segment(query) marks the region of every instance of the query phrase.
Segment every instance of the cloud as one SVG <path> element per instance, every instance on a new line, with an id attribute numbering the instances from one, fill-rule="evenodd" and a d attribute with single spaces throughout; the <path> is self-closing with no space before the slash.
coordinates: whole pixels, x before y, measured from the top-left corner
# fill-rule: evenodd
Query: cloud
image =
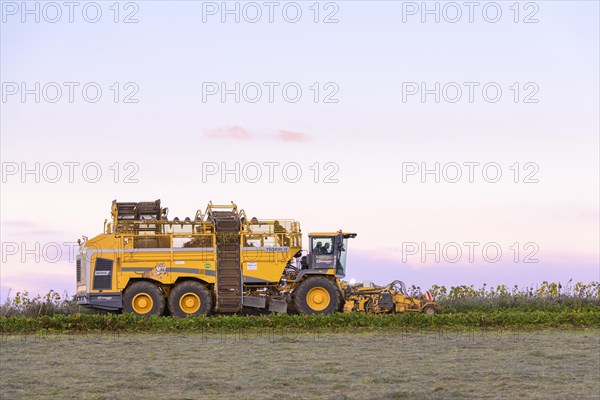
<path id="1" fill-rule="evenodd" d="M 256 138 L 256 135 L 244 128 L 236 125 L 223 128 L 207 129 L 205 131 L 205 136 L 214 139 L 220 139 L 243 140 L 248 140 Z"/>
<path id="2" fill-rule="evenodd" d="M 305 133 L 280 129 L 274 134 L 266 134 L 253 132 L 238 125 L 228 126 L 229 127 L 206 129 L 204 131 L 204 135 L 210 139 L 225 140 L 258 140 L 263 139 L 267 140 L 272 139 L 283 142 L 304 142 L 313 140 L 311 136 Z"/>
<path id="3" fill-rule="evenodd" d="M 288 142 L 303 142 L 313 140 L 310 136 L 304 133 L 299 132 L 295 132 L 284 130 L 279 130 L 277 134 L 274 135 L 277 140 Z"/>

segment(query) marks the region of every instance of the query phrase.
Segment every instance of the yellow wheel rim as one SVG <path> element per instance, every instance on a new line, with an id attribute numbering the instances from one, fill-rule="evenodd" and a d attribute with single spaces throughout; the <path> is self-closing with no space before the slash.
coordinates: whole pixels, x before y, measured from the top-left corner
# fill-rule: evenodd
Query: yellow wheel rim
<path id="1" fill-rule="evenodd" d="M 325 310 L 329 306 L 331 299 L 329 292 L 324 288 L 320 287 L 316 287 L 309 290 L 306 297 L 307 303 L 310 308 L 315 311 L 320 311 Z"/>
<path id="2" fill-rule="evenodd" d="M 201 305 L 201 301 L 198 295 L 191 292 L 187 292 L 180 297 L 179 304 L 182 311 L 188 314 L 194 314 L 200 309 Z"/>
<path id="3" fill-rule="evenodd" d="M 132 301 L 132 305 L 135 312 L 139 314 L 147 314 L 152 310 L 153 306 L 153 302 L 152 298 L 149 294 L 145 293 L 140 293 L 135 295 Z"/>

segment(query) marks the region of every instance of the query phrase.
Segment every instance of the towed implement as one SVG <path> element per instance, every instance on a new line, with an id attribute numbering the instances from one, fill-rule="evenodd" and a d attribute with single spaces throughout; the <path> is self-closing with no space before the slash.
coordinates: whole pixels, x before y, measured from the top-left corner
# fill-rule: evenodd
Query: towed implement
<path id="1" fill-rule="evenodd" d="M 374 285 L 370 282 L 366 282 L 361 285 L 345 285 L 345 299 L 344 312 L 350 312 L 359 311 L 371 313 L 384 313 L 423 312 L 428 315 L 435 314 L 437 307 L 437 303 L 433 301 L 431 294 L 427 292 L 420 298 L 409 296 L 407 293 L 405 284 L 401 281 L 397 280 L 384 287 Z"/>
<path id="2" fill-rule="evenodd" d="M 237 313 L 246 308 L 262 309 L 274 312 L 297 312 L 305 314 L 344 312 L 390 313 L 413 312 L 435 313 L 437 305 L 430 296 L 419 298 L 408 296 L 404 284 L 398 280 L 385 287 L 370 284 L 352 285 L 344 281 L 348 240 L 357 237 L 355 233 L 341 231 L 309 233 L 309 251 L 302 250 L 302 235 L 299 222 L 292 220 L 274 220 L 250 218 L 233 203 L 226 205 L 209 204 L 205 211 L 198 210 L 193 218 L 167 219 L 168 209 L 157 202 L 112 202 L 111 221 L 105 221 L 103 233 L 91 239 L 83 238 L 76 261 L 77 303 L 97 309 L 128 312 L 140 315 L 171 315 L 179 317 L 216 313 Z"/>

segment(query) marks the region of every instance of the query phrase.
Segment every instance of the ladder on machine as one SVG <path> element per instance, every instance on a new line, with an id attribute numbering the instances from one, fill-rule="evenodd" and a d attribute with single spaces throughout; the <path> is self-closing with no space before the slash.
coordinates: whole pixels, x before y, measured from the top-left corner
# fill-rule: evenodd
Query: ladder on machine
<path id="1" fill-rule="evenodd" d="M 226 207 L 233 209 L 228 211 L 216 210 L 212 209 L 224 208 L 226 206 L 215 206 L 211 203 L 207 212 L 209 218 L 215 225 L 217 253 L 217 261 L 216 272 L 217 276 L 216 289 L 216 311 L 224 313 L 234 313 L 242 310 L 242 276 L 240 260 L 240 219 L 235 204 Z"/>

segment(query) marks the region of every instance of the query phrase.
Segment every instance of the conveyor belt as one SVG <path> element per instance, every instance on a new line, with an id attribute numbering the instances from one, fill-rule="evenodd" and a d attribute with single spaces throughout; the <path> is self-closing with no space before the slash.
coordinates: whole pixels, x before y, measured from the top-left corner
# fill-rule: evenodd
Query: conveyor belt
<path id="1" fill-rule="evenodd" d="M 242 277 L 240 261 L 240 223 L 238 214 L 234 211 L 213 211 L 211 214 L 215 224 L 217 243 L 217 277 L 216 292 L 217 296 L 216 309 L 218 312 L 229 313 L 234 313 L 240 311 L 242 307 Z"/>

